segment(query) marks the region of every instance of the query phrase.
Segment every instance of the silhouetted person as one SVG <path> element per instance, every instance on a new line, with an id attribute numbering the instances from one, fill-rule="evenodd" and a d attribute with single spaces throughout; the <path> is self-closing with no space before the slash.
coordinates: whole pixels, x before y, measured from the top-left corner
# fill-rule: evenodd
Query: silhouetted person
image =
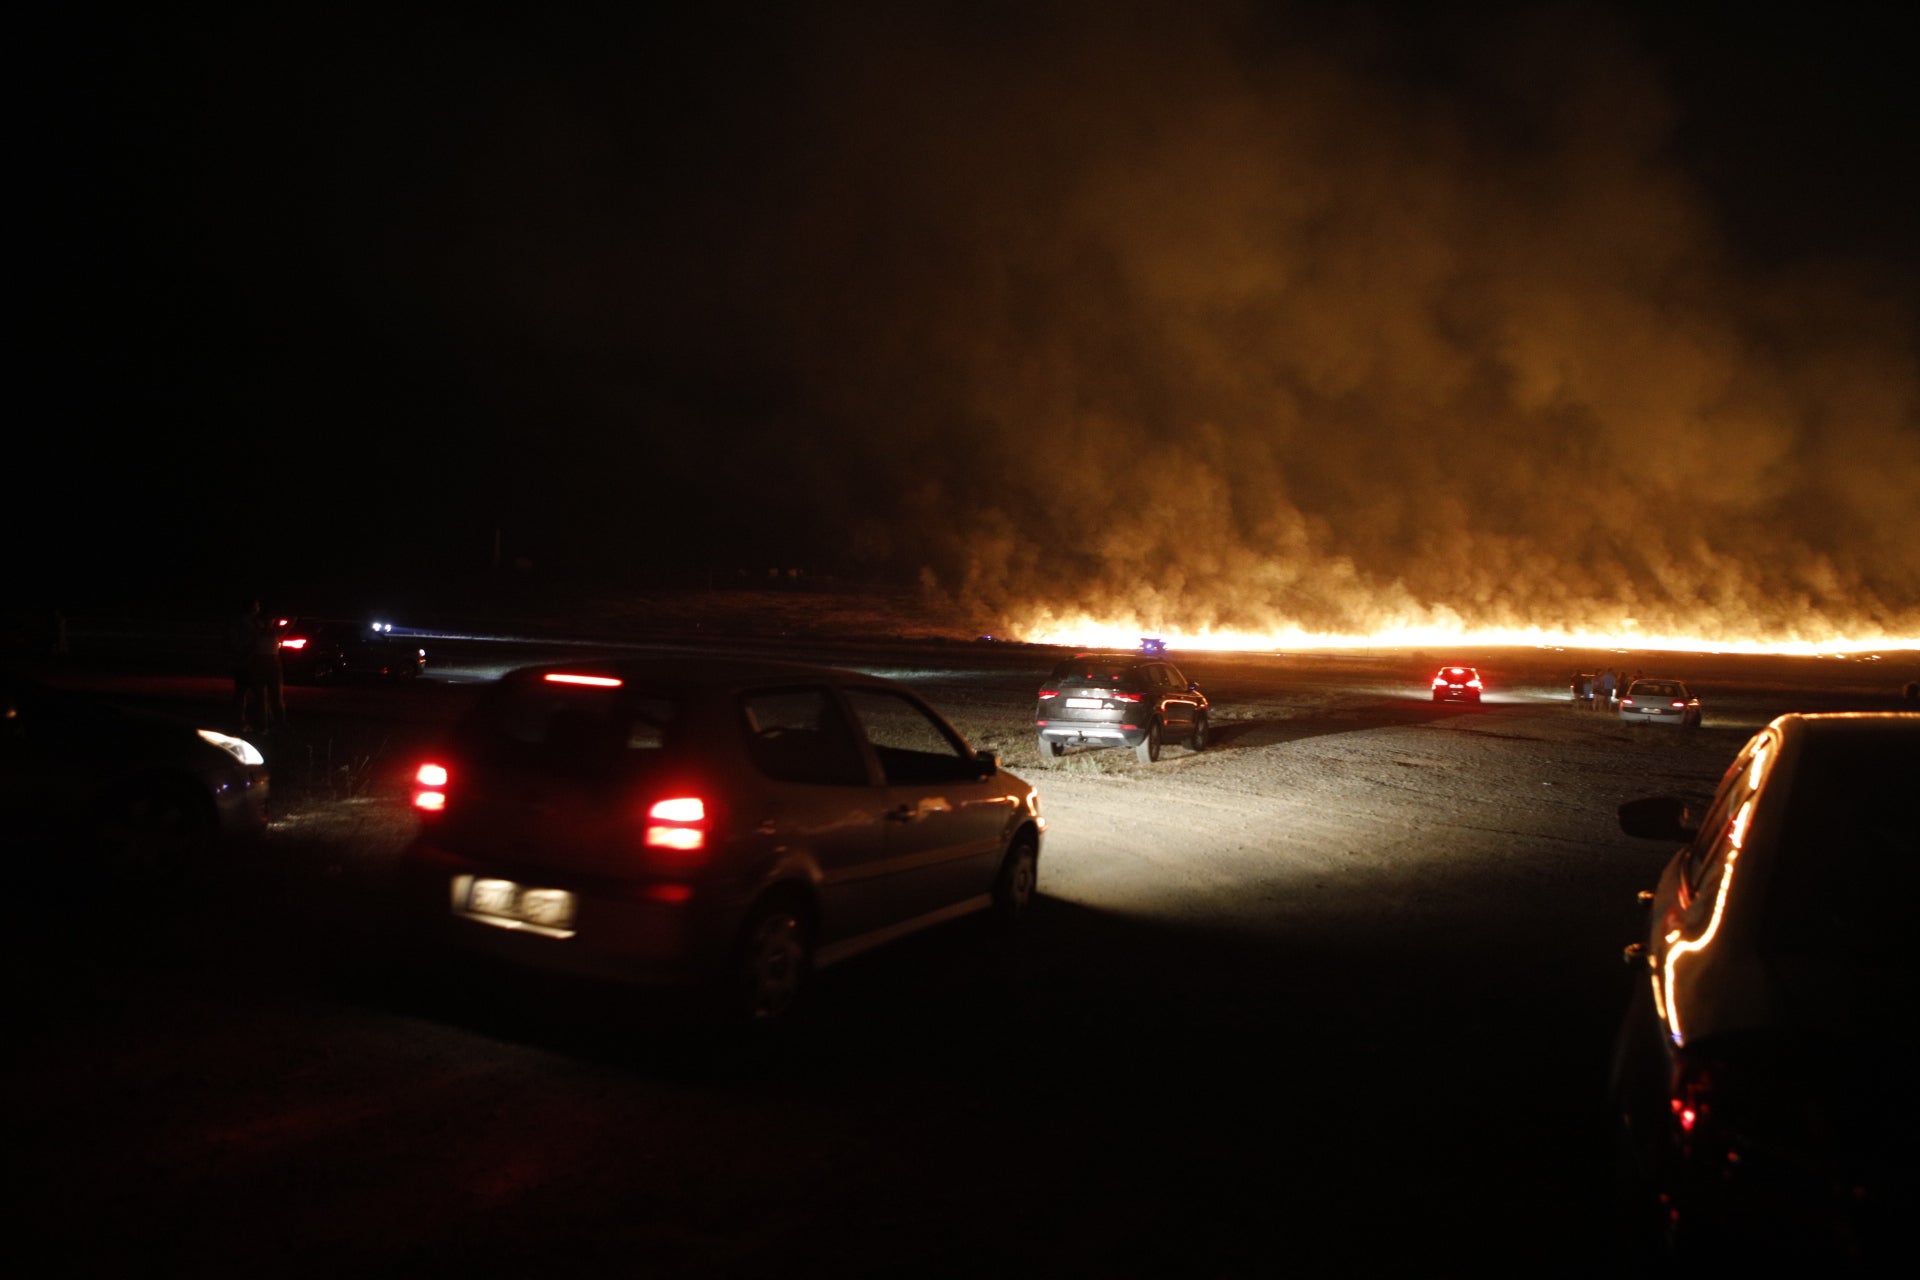
<path id="1" fill-rule="evenodd" d="M 274 629 L 256 600 L 251 600 L 244 611 L 230 624 L 227 637 L 227 649 L 234 680 L 234 709 L 241 733 L 268 732 L 285 724 L 283 672 Z"/>

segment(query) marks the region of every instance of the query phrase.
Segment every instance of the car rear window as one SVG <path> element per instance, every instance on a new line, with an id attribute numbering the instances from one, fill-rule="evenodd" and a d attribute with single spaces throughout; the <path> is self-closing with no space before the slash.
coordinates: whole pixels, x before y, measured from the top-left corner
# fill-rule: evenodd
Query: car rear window
<path id="1" fill-rule="evenodd" d="M 681 700 L 667 692 L 532 683 L 499 686 L 476 706 L 462 733 L 468 744 L 488 755 L 567 766 L 607 765 L 671 749 L 682 709 Z"/>
<path id="2" fill-rule="evenodd" d="M 1079 683 L 1105 686 L 1124 684 L 1136 678 L 1137 668 L 1132 664 L 1083 659 L 1076 659 L 1057 664 L 1050 679 L 1058 683 Z"/>
<path id="3" fill-rule="evenodd" d="M 1768 891 L 1763 927 L 1771 945 L 1798 951 L 1825 950 L 1881 956 L 1901 955 L 1911 968 L 1914 955 L 1909 937 L 1914 899 L 1920 892 L 1920 810 L 1912 800 L 1913 779 L 1920 776 L 1920 739 L 1863 734 L 1849 741 L 1827 744 L 1797 768 L 1792 799 L 1783 820 L 1781 858 Z"/>

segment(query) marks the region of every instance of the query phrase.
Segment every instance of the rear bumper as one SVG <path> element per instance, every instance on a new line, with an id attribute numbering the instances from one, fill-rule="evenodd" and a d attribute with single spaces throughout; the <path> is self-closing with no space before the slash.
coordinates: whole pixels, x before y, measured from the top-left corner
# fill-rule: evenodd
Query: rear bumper
<path id="1" fill-rule="evenodd" d="M 1146 739 L 1147 729 L 1143 726 L 1129 728 L 1116 724 L 1050 721 L 1044 725 L 1036 725 L 1036 732 L 1042 738 L 1067 745 L 1076 745 L 1135 748 Z"/>
<path id="2" fill-rule="evenodd" d="M 407 917 L 423 941 L 542 972 L 663 988 L 691 986 L 719 973 L 731 946 L 739 912 L 690 889 L 681 901 L 661 894 L 654 882 L 591 880 L 476 862 L 422 841 L 408 850 L 402 864 L 402 891 Z M 563 934 L 467 911 L 464 896 L 476 877 L 494 877 L 574 894 L 575 914 L 571 928 Z"/>

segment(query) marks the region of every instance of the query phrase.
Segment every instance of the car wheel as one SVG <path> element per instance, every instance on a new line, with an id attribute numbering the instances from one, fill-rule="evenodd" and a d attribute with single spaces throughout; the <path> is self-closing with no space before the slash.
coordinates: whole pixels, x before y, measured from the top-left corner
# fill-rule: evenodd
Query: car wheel
<path id="1" fill-rule="evenodd" d="M 1196 752 L 1204 750 L 1210 739 L 1210 727 L 1208 717 L 1203 711 L 1195 719 L 1190 739 L 1190 749 Z"/>
<path id="2" fill-rule="evenodd" d="M 812 973 L 812 932 L 803 914 L 788 902 L 772 901 L 756 906 L 742 931 L 733 966 L 733 988 L 730 1012 L 735 1020 L 753 1026 L 784 1025 L 792 1019 L 799 1006 Z"/>
<path id="3" fill-rule="evenodd" d="M 1031 836 L 1021 835 L 1011 845 L 1002 863 L 992 894 L 993 912 L 996 923 L 1004 929 L 1016 929 L 1028 918 L 1037 889 L 1037 848 Z"/>
<path id="4" fill-rule="evenodd" d="M 1139 744 L 1134 748 L 1137 760 L 1143 763 L 1154 763 L 1160 758 L 1162 741 L 1160 721 L 1156 718 L 1150 721 L 1145 735 Z"/>
<path id="5" fill-rule="evenodd" d="M 216 840 L 217 825 L 209 802 L 182 783 L 164 779 L 146 779 L 127 784 L 106 800 L 103 817 L 95 831 L 102 869 L 112 882 L 131 888 L 156 889 L 179 881 Z"/>
<path id="6" fill-rule="evenodd" d="M 1045 767 L 1053 767 L 1055 761 L 1065 755 L 1065 745 L 1044 735 L 1038 735 L 1037 742 L 1041 765 Z"/>

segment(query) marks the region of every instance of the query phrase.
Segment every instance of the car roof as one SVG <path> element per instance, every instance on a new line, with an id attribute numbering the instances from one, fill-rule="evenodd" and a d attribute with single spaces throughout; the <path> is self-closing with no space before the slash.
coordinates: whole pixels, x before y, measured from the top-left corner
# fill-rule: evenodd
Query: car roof
<path id="1" fill-rule="evenodd" d="M 1847 737 L 1875 736 L 1902 737 L 1920 734 L 1920 712 L 1895 711 L 1879 712 L 1851 712 L 1791 713 L 1775 718 L 1769 725 L 1786 735 L 1817 741 Z"/>

